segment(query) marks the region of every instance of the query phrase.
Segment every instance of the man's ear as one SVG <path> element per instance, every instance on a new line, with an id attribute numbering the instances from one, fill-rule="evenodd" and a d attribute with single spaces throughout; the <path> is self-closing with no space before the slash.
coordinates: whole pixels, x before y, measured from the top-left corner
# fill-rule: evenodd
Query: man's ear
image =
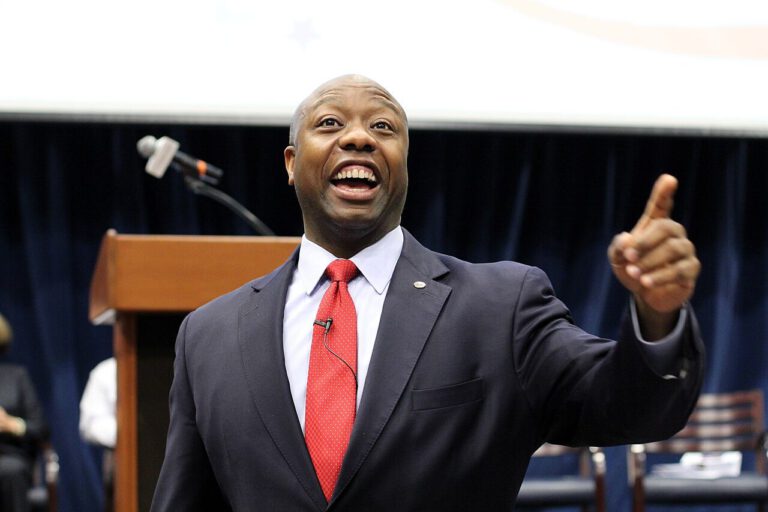
<path id="1" fill-rule="evenodd" d="M 294 167 L 296 152 L 296 148 L 292 145 L 288 145 L 284 150 L 284 156 L 285 166 L 288 176 L 288 184 L 293 187 L 294 184 Z"/>

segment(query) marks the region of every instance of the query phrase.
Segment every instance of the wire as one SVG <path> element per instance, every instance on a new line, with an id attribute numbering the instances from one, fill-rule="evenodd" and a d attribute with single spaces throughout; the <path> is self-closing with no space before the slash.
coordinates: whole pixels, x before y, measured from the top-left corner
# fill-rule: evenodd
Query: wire
<path id="1" fill-rule="evenodd" d="M 354 379 L 355 385 L 355 390 L 357 393 L 358 387 L 358 382 L 357 375 L 354 369 L 347 363 L 345 359 L 331 349 L 328 343 L 327 337 L 333 321 L 333 318 L 329 318 L 324 322 L 315 319 L 314 324 L 320 326 L 324 328 L 323 339 L 323 344 L 327 351 L 330 353 L 345 365 L 350 371 Z"/>
<path id="2" fill-rule="evenodd" d="M 276 234 L 251 212 L 229 195 L 211 186 L 198 179 L 185 175 L 184 180 L 186 185 L 193 193 L 207 197 L 212 199 L 227 207 L 252 227 L 259 235 L 266 236 L 273 236 Z"/>

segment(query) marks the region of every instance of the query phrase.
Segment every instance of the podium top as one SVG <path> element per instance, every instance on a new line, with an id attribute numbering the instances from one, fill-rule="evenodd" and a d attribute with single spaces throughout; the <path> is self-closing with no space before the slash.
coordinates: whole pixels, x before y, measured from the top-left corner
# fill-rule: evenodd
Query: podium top
<path id="1" fill-rule="evenodd" d="M 90 294 L 89 318 L 93 324 L 113 323 L 116 312 L 181 312 L 190 311 L 218 296 L 234 289 L 251 279 L 268 273 L 285 261 L 300 243 L 300 237 L 183 236 L 169 235 L 122 235 L 110 229 L 103 238 L 91 283 Z"/>

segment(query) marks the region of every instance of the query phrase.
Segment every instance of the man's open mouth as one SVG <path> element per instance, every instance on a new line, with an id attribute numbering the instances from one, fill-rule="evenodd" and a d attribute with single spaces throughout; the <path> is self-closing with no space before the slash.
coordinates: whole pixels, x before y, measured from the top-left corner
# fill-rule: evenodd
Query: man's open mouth
<path id="1" fill-rule="evenodd" d="M 357 165 L 350 165 L 344 167 L 331 177 L 331 181 L 333 185 L 343 190 L 356 191 L 370 190 L 378 186 L 378 180 L 374 172 L 370 169 L 366 167 Z"/>

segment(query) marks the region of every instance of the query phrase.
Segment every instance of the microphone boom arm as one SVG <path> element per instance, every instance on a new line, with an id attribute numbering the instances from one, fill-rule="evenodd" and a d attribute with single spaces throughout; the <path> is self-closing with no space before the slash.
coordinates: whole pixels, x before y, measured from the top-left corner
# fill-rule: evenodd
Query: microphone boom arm
<path id="1" fill-rule="evenodd" d="M 185 174 L 184 179 L 187 188 L 197 195 L 201 195 L 212 199 L 227 207 L 244 221 L 261 236 L 275 236 L 275 233 L 268 227 L 257 217 L 236 200 L 227 194 L 211 186 L 199 179 Z"/>

